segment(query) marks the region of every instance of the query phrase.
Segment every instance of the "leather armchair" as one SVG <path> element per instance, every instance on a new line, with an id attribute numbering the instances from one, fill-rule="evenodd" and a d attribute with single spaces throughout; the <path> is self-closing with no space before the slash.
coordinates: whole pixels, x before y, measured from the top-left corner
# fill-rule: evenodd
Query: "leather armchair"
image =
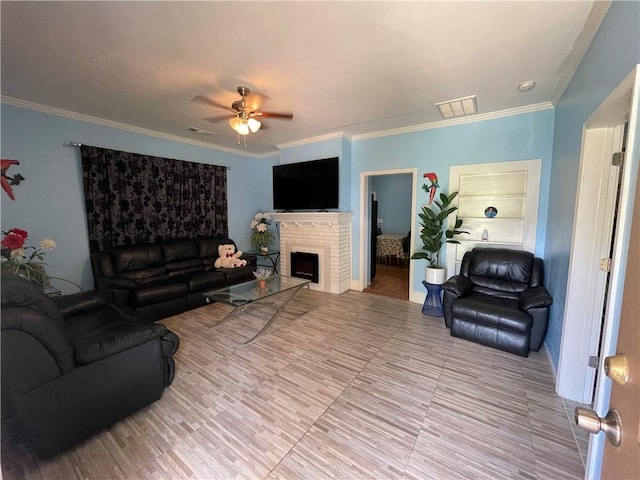
<path id="1" fill-rule="evenodd" d="M 445 324 L 451 330 L 451 335 L 526 357 L 530 350 L 538 351 L 541 347 L 548 327 L 549 308 L 553 301 L 543 284 L 543 260 L 528 252 L 508 249 L 475 248 L 471 251 L 466 252 L 461 263 L 460 274 L 452 277 L 443 284 L 444 295 L 443 304 Z"/>
<path id="2" fill-rule="evenodd" d="M 2 273 L 1 360 L 2 435 L 4 444 L 25 444 L 41 458 L 46 458 L 68 448 L 160 398 L 164 388 L 171 384 L 175 370 L 173 356 L 179 345 L 179 338 L 163 325 L 144 321 L 111 305 L 95 291 L 50 298 L 40 288 L 17 276 Z"/>

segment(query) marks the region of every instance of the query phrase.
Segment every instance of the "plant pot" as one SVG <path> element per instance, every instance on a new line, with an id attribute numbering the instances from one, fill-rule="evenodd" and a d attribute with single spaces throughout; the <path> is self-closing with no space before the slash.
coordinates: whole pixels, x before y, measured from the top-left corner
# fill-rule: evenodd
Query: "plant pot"
<path id="1" fill-rule="evenodd" d="M 430 284 L 435 285 L 440 285 L 444 283 L 446 279 L 446 268 L 442 267 L 433 267 L 427 266 L 425 273 L 425 281 Z"/>
<path id="2" fill-rule="evenodd" d="M 262 279 L 258 280 L 258 286 L 260 290 L 262 290 L 266 288 L 266 280 Z"/>
<path id="3" fill-rule="evenodd" d="M 261 246 L 260 249 L 260 251 L 262 255 L 266 255 L 268 252 L 268 247 L 266 246 Z"/>

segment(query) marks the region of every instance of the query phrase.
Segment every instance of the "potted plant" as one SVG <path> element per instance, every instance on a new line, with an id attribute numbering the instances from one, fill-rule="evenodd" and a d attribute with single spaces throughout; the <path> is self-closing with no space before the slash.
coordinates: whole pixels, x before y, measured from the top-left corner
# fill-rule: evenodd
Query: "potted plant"
<path id="1" fill-rule="evenodd" d="M 46 264 L 43 260 L 46 252 L 53 249 L 56 245 L 54 241 L 50 239 L 44 239 L 39 242 L 39 248 L 25 245 L 28 236 L 28 232 L 19 228 L 13 228 L 6 232 L 1 232 L 5 235 L 1 242 L 1 270 L 16 274 L 34 283 L 43 287 L 48 287 L 50 284 L 50 278 L 45 269 Z"/>
<path id="2" fill-rule="evenodd" d="M 469 232 L 459 230 L 464 220 L 457 217 L 452 229 L 445 229 L 446 219 L 458 209 L 450 205 L 459 192 L 454 192 L 449 195 L 440 192 L 439 198 L 435 198 L 435 191 L 439 187 L 436 173 L 425 173 L 424 177 L 430 180 L 431 184 L 423 184 L 422 188 L 429 194 L 429 205 L 422 205 L 422 211 L 419 215 L 421 223 L 420 237 L 423 243 L 422 251 L 413 254 L 410 259 L 424 259 L 428 261 L 425 280 L 430 284 L 442 284 L 446 278 L 446 269 L 440 265 L 440 251 L 445 243 L 461 243 L 453 237 L 460 234 Z"/>
<path id="3" fill-rule="evenodd" d="M 258 285 L 261 290 L 266 288 L 266 282 L 272 274 L 272 270 L 264 267 L 259 267 L 253 273 L 258 283 Z"/>
<path id="4" fill-rule="evenodd" d="M 275 240 L 274 236 L 268 229 L 271 217 L 270 214 L 260 212 L 256 214 L 251 222 L 252 233 L 250 239 L 251 245 L 263 254 L 267 254 L 269 245 Z"/>

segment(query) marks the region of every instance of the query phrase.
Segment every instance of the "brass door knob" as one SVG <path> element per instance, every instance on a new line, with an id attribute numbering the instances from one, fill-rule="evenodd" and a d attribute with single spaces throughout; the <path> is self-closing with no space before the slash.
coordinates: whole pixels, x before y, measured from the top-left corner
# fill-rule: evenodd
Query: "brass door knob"
<path id="1" fill-rule="evenodd" d="M 625 385 L 629 380 L 629 368 L 627 358 L 623 355 L 608 356 L 604 360 L 604 371 L 607 376 L 620 385 Z"/>
<path id="2" fill-rule="evenodd" d="M 622 438 L 622 428 L 619 415 L 615 409 L 609 410 L 606 416 L 601 419 L 594 410 L 582 408 L 575 408 L 575 419 L 577 426 L 593 434 L 597 434 L 601 431 L 605 432 L 607 438 L 613 446 L 619 446 Z"/>

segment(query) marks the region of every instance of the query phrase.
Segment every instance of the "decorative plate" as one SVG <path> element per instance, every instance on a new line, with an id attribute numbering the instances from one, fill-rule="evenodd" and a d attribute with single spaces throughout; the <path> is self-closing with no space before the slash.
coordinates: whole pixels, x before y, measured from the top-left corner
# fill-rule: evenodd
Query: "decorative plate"
<path id="1" fill-rule="evenodd" d="M 496 208 L 492 206 L 488 206 L 484 211 L 485 216 L 488 218 L 494 218 L 497 214 L 498 212 Z"/>

